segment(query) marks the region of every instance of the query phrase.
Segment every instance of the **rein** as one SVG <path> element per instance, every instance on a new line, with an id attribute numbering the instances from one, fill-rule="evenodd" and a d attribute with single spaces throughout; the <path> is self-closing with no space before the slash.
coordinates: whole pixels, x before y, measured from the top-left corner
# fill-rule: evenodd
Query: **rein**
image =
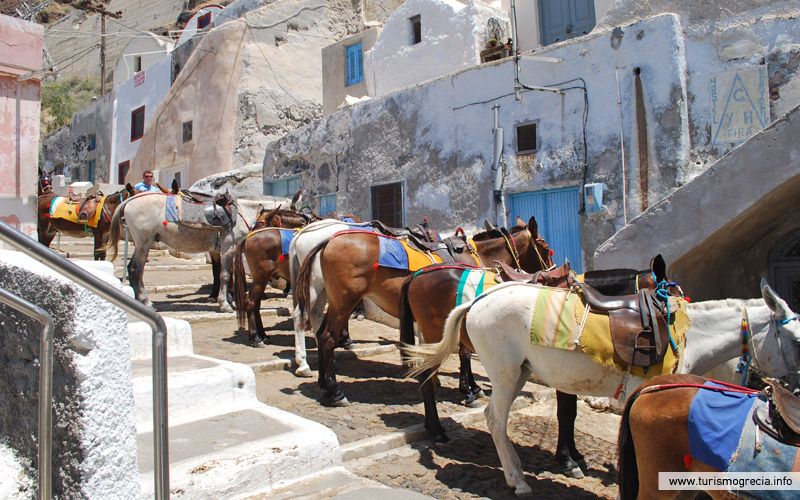
<path id="1" fill-rule="evenodd" d="M 551 267 L 547 267 L 541 255 L 538 247 L 536 243 L 539 241 L 544 241 L 542 237 L 534 239 L 532 234 L 526 226 L 525 230 L 533 246 L 539 260 L 541 267 L 543 271 L 551 271 L 556 268 L 555 262 Z"/>
<path id="2" fill-rule="evenodd" d="M 694 388 L 710 390 L 718 392 L 727 392 L 740 393 L 750 395 L 758 394 L 760 391 L 724 382 L 711 379 L 706 379 L 710 382 L 724 386 L 725 387 L 721 387 L 702 384 L 687 383 L 665 384 L 660 384 L 646 387 L 639 391 L 639 396 L 647 393 L 677 388 Z"/>

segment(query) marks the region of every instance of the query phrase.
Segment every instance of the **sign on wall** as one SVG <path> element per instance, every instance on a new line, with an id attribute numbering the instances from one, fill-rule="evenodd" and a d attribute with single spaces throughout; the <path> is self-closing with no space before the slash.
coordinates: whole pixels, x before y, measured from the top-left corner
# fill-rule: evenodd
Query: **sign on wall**
<path id="1" fill-rule="evenodd" d="M 768 74 L 766 65 L 719 73 L 711 76 L 709 81 L 711 101 L 712 135 L 712 144 L 733 143 L 743 142 L 756 133 L 765 128 L 769 121 L 769 103 Z"/>
<path id="2" fill-rule="evenodd" d="M 134 88 L 138 87 L 141 85 L 145 83 L 145 71 L 143 70 L 134 75 Z"/>

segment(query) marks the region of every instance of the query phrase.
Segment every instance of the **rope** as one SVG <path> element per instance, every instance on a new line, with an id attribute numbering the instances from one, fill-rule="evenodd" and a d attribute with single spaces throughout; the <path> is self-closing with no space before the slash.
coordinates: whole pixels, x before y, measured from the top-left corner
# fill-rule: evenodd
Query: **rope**
<path id="1" fill-rule="evenodd" d="M 647 393 L 676 388 L 694 388 L 710 390 L 721 392 L 728 392 L 741 393 L 750 395 L 759 393 L 760 391 L 743 387 L 728 383 L 711 379 L 706 379 L 710 382 L 724 386 L 725 387 L 720 387 L 711 385 L 688 383 L 662 384 L 645 387 L 638 393 L 641 395 Z"/>

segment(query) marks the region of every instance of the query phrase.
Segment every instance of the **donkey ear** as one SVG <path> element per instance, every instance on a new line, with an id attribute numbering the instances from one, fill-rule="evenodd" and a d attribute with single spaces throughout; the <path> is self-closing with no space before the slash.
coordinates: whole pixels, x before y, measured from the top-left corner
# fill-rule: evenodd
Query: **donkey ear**
<path id="1" fill-rule="evenodd" d="M 775 292 L 768 284 L 763 277 L 761 281 L 762 296 L 766 304 L 775 315 L 777 320 L 784 320 L 793 316 L 794 314 L 785 301 L 778 296 Z"/>
<path id="2" fill-rule="evenodd" d="M 290 207 L 296 211 L 299 204 L 302 199 L 302 190 L 298 190 L 293 196 L 290 205 Z"/>
<path id="3" fill-rule="evenodd" d="M 528 229 L 532 235 L 538 235 L 538 225 L 536 221 L 534 216 L 531 216 L 527 225 Z M 517 226 L 525 226 L 525 222 L 517 215 Z"/>
<path id="4" fill-rule="evenodd" d="M 666 280 L 666 264 L 661 254 L 657 254 L 652 260 L 651 258 L 650 267 L 651 271 L 653 272 L 656 278 L 656 282 L 660 282 Z"/>

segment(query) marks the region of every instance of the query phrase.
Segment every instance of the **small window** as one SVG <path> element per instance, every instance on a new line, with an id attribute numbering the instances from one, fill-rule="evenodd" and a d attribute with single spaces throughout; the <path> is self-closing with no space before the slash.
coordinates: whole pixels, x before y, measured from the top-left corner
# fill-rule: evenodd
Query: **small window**
<path id="1" fill-rule="evenodd" d="M 416 15 L 410 18 L 412 34 L 412 45 L 417 44 L 421 42 L 421 19 L 420 15 Z"/>
<path id="2" fill-rule="evenodd" d="M 65 167 L 63 163 L 60 163 L 55 166 L 54 172 L 53 170 L 53 175 L 65 175 L 65 171 Z M 68 173 L 67 169 L 66 173 Z"/>
<path id="3" fill-rule="evenodd" d="M 142 57 L 140 56 L 135 56 L 134 59 L 134 72 L 137 73 L 141 71 L 142 69 Z"/>
<path id="4" fill-rule="evenodd" d="M 208 13 L 202 16 L 198 17 L 197 22 L 197 29 L 200 30 L 204 28 L 210 24 L 211 18 L 211 12 L 208 12 Z"/>
<path id="5" fill-rule="evenodd" d="M 326 215 L 336 211 L 336 196 L 335 192 L 330 194 L 324 195 L 319 196 L 319 215 Z"/>
<path id="6" fill-rule="evenodd" d="M 96 149 L 96 135 L 94 134 L 89 134 L 87 143 L 88 141 L 87 147 L 88 151 L 92 151 Z"/>
<path id="7" fill-rule="evenodd" d="M 536 123 L 531 123 L 529 124 L 520 125 L 516 127 L 517 137 L 517 153 L 522 154 L 537 152 L 537 140 Z"/>
<path id="8" fill-rule="evenodd" d="M 87 161 L 87 169 L 88 181 L 94 184 L 95 180 L 95 170 L 96 160 L 92 159 Z"/>
<path id="9" fill-rule="evenodd" d="M 346 48 L 347 80 L 346 85 L 349 86 L 359 83 L 363 81 L 363 61 L 362 42 L 359 42 Z"/>
<path id="10" fill-rule="evenodd" d="M 185 143 L 192 141 L 193 135 L 193 121 L 189 121 L 183 122 L 182 131 L 182 142 Z"/>
<path id="11" fill-rule="evenodd" d="M 182 182 L 182 177 L 181 172 L 175 172 L 174 175 L 174 179 L 179 189 L 181 188 Z"/>
<path id="12" fill-rule="evenodd" d="M 118 184 L 124 184 L 126 179 L 127 174 L 130 168 L 130 161 L 125 161 L 118 165 Z"/>
<path id="13" fill-rule="evenodd" d="M 383 223 L 392 227 L 403 227 L 403 219 L 402 186 L 400 182 L 395 183 L 373 186 L 371 188 L 372 219 L 380 220 Z"/>
<path id="14" fill-rule="evenodd" d="M 145 105 L 132 112 L 131 117 L 131 142 L 135 141 L 142 138 L 144 132 L 145 120 Z"/>
<path id="15" fill-rule="evenodd" d="M 265 195 L 291 198 L 297 191 L 301 190 L 301 183 L 302 185 L 300 174 L 275 180 L 265 181 Z"/>

